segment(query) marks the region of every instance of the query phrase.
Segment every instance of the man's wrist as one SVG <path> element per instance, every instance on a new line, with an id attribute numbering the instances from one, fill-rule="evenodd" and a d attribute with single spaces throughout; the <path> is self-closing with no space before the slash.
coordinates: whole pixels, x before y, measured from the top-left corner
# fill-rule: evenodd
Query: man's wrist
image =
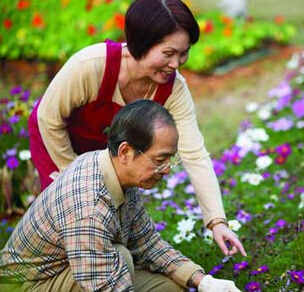
<path id="1" fill-rule="evenodd" d="M 199 284 L 205 275 L 205 271 L 202 269 L 194 271 L 187 283 L 187 286 L 190 287 L 198 287 Z"/>

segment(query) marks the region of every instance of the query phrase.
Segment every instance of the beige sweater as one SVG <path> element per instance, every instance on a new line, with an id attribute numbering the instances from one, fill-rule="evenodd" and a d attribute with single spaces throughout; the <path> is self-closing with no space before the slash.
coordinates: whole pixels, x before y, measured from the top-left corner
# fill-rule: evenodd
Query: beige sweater
<path id="1" fill-rule="evenodd" d="M 72 110 L 96 99 L 103 76 L 104 72 L 106 57 L 106 47 L 104 43 L 89 46 L 83 49 L 70 58 L 54 78 L 47 89 L 38 108 L 38 123 L 41 134 L 46 147 L 52 159 L 61 172 L 63 170 L 76 158 L 77 154 L 73 151 L 66 128 L 65 118 L 69 117 Z M 204 141 L 197 124 L 196 116 L 193 101 L 185 80 L 181 74 L 177 72 L 172 93 L 164 105 L 172 115 L 176 123 L 179 134 L 179 139 L 178 150 L 183 160 L 183 163 L 195 190 L 198 201 L 203 213 L 205 226 L 212 219 L 225 216 L 222 203 L 221 195 L 217 179 L 215 175 L 209 155 L 204 145 Z M 117 84 L 112 100 L 120 105 L 124 106 L 125 104 Z"/>

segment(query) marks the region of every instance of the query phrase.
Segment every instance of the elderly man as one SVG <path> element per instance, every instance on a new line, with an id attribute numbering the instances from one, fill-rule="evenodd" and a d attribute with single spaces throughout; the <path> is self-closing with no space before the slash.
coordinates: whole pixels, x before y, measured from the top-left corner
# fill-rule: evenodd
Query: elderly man
<path id="1" fill-rule="evenodd" d="M 198 291 L 239 291 L 232 281 L 215 279 L 209 275 L 205 275 L 202 268 L 177 251 L 161 238 L 144 207 L 138 187 L 147 189 L 151 188 L 167 174 L 172 166 L 180 162 L 177 152 L 178 135 L 173 119 L 166 109 L 154 102 L 147 100 L 141 100 L 129 104 L 116 115 L 110 127 L 108 149 L 86 153 L 80 156 L 45 190 L 41 193 L 18 224 L 5 247 L 0 254 L 0 273 L 3 279 L 22 282 L 19 291 L 65 291 L 182 291 L 189 286 L 198 287 Z"/>

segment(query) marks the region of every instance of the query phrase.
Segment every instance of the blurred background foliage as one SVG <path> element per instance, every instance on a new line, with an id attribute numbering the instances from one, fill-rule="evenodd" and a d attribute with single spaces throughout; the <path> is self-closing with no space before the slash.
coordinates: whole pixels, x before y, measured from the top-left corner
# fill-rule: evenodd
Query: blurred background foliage
<path id="1" fill-rule="evenodd" d="M 103 41 L 108 38 L 119 41 L 124 41 L 124 15 L 131 2 L 130 0 L 43 0 L 0 0 L 0 58 L 15 59 L 36 59 L 63 62 L 75 52 L 87 45 Z M 272 19 L 255 18 L 250 16 L 243 18 L 233 18 L 224 14 L 216 7 L 208 6 L 208 8 L 201 7 L 200 1 L 185 1 L 194 12 L 200 26 L 201 36 L 199 42 L 193 46 L 189 59 L 185 67 L 191 70 L 201 72 L 208 72 L 218 65 L 243 55 L 250 51 L 259 49 L 272 43 L 281 44 L 287 44 L 296 33 L 296 27 L 279 14 L 275 15 Z M 207 5 L 209 1 L 201 1 Z"/>

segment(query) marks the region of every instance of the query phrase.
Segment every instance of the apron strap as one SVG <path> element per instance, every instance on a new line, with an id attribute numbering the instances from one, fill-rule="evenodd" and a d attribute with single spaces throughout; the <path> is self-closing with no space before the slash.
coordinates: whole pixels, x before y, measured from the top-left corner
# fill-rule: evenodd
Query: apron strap
<path id="1" fill-rule="evenodd" d="M 110 101 L 112 101 L 112 97 L 114 93 L 118 78 L 120 68 L 121 58 L 121 44 L 119 43 L 114 42 L 108 39 L 107 38 L 106 43 L 107 52 L 105 70 L 103 78 L 101 85 L 99 89 L 97 100 Z"/>

